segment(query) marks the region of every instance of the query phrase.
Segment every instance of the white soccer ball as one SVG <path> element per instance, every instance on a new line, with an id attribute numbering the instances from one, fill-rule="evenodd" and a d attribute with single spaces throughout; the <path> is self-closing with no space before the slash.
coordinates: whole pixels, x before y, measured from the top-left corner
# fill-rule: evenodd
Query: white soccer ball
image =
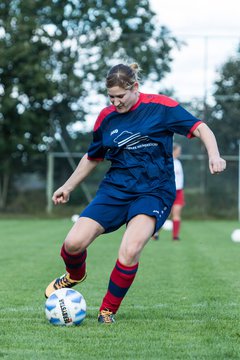
<path id="1" fill-rule="evenodd" d="M 236 229 L 232 232 L 231 237 L 232 241 L 236 242 L 240 242 L 240 229 Z"/>
<path id="2" fill-rule="evenodd" d="M 78 214 L 74 214 L 74 216 L 73 214 L 71 218 L 72 222 L 74 222 L 75 224 L 75 221 L 76 223 L 79 218 L 79 215 Z"/>
<path id="3" fill-rule="evenodd" d="M 172 220 L 167 219 L 163 225 L 162 228 L 164 230 L 171 231 L 173 228 L 173 224 Z"/>
<path id="4" fill-rule="evenodd" d="M 80 325 L 84 319 L 86 315 L 86 303 L 84 298 L 81 293 L 75 290 L 68 288 L 61 289 L 54 291 L 46 301 L 45 306 L 45 313 L 48 320 L 51 324 L 56 325 L 68 326 L 75 325 Z"/>

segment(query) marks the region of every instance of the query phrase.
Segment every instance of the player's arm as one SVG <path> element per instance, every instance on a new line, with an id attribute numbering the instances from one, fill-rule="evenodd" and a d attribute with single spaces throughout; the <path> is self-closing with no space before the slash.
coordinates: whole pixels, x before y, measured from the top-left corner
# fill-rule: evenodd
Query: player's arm
<path id="1" fill-rule="evenodd" d="M 66 203 L 69 199 L 70 193 L 93 171 L 100 161 L 90 160 L 88 159 L 87 154 L 85 154 L 80 161 L 76 169 L 75 170 L 66 182 L 58 189 L 54 192 L 52 199 L 55 205 L 62 203 Z"/>
<path id="2" fill-rule="evenodd" d="M 208 154 L 209 162 L 209 167 L 211 174 L 216 174 L 225 170 L 226 166 L 226 161 L 220 157 L 220 156 L 217 143 L 215 136 L 211 130 L 205 123 L 202 123 L 193 131 L 193 135 L 201 139 L 205 146 Z"/>

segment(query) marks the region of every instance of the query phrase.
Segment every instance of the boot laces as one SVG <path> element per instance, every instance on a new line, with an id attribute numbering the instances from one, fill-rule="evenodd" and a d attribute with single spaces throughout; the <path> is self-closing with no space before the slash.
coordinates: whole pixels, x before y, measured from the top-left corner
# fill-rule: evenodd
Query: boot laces
<path id="1" fill-rule="evenodd" d="M 112 317 L 113 313 L 111 311 L 107 310 L 102 310 L 100 313 L 100 314 L 103 318 L 105 323 L 109 323 L 113 322 Z"/>
<path id="2" fill-rule="evenodd" d="M 56 280 L 55 286 L 57 289 L 67 287 L 71 287 L 73 285 L 71 281 L 68 279 L 66 275 L 63 276 L 63 277 Z"/>

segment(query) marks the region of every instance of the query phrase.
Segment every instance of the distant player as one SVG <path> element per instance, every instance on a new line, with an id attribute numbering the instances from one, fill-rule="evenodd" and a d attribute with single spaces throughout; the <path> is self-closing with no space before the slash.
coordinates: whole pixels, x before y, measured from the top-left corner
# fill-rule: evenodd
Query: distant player
<path id="1" fill-rule="evenodd" d="M 172 233 L 172 239 L 175 240 L 179 240 L 180 227 L 181 223 L 181 215 L 182 209 L 185 204 L 184 195 L 184 175 L 182 165 L 180 160 L 178 159 L 181 154 L 181 145 L 174 143 L 173 146 L 173 154 L 174 168 L 176 188 L 176 197 L 173 204 L 171 211 L 171 216 L 173 224 Z M 158 240 L 159 238 L 159 232 L 155 232 L 153 236 L 152 235 L 153 240 Z"/>
<path id="2" fill-rule="evenodd" d="M 181 223 L 181 217 L 182 209 L 185 204 L 184 196 L 184 192 L 183 188 L 184 184 L 184 175 L 182 166 L 181 161 L 177 158 L 181 155 L 181 151 L 182 149 L 180 144 L 174 143 L 173 146 L 173 162 L 175 178 L 176 188 L 176 197 L 173 204 L 171 212 L 171 216 L 173 224 L 172 231 L 172 239 L 175 240 L 179 240 L 179 236 Z M 158 231 L 152 236 L 153 240 L 158 240 L 159 238 L 159 233 Z"/>
<path id="3" fill-rule="evenodd" d="M 176 190 L 176 197 L 172 207 L 171 214 L 172 219 L 173 223 L 172 236 L 173 240 L 179 240 L 179 236 L 181 223 L 181 215 L 182 209 L 185 204 L 184 195 L 184 175 L 182 165 L 180 160 L 178 159 L 181 154 L 181 146 L 178 144 L 174 143 L 173 146 L 173 150 L 174 170 L 175 174 Z"/>
<path id="4" fill-rule="evenodd" d="M 88 153 L 84 155 L 76 169 L 64 185 L 55 191 L 52 200 L 56 204 L 66 203 L 69 199 L 70 193 L 83 181 L 103 159 L 109 160 L 111 165 L 100 185 L 95 198 L 80 215 L 79 219 L 73 226 L 66 238 L 61 250 L 61 254 L 66 266 L 66 273 L 49 284 L 45 292 L 46 298 L 57 289 L 75 286 L 86 278 L 86 268 L 87 248 L 99 235 L 117 230 L 125 223 L 126 227 L 120 246 L 116 262 L 111 274 L 107 291 L 103 299 L 99 310 L 98 319 L 99 323 L 109 324 L 114 322 L 114 315 L 118 310 L 137 273 L 141 252 L 154 232 L 159 230 L 169 215 L 176 193 L 172 153 L 172 144 L 174 132 L 191 138 L 195 136 L 201 139 L 207 150 L 209 158 L 209 167 L 212 174 L 218 173 L 224 170 L 226 166 L 225 160 L 220 157 L 215 137 L 207 125 L 197 119 L 184 109 L 175 101 L 163 95 L 146 94 L 139 92 L 139 85 L 138 78 L 139 68 L 137 64 L 128 65 L 120 64 L 113 67 L 109 72 L 106 79 L 107 93 L 112 104 L 101 111 L 96 121 L 93 132 L 93 140 L 89 148 Z M 101 254 L 103 265 L 105 256 L 109 256 L 107 247 L 105 253 Z"/>

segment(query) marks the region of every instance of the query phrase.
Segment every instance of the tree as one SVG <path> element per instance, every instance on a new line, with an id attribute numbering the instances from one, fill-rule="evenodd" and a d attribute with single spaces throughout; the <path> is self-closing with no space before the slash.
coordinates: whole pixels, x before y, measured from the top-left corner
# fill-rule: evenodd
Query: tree
<path id="1" fill-rule="evenodd" d="M 211 126 L 216 133 L 221 148 L 221 152 L 225 154 L 237 154 L 238 144 L 240 137 L 240 128 L 239 124 L 240 112 L 240 104 L 239 100 L 240 88 L 240 46 L 236 55 L 228 60 L 222 67 L 219 74 L 219 80 L 215 81 L 216 90 L 214 94 L 216 104 L 213 109 Z"/>
<path id="2" fill-rule="evenodd" d="M 107 67 L 120 60 L 131 59 L 138 61 L 143 69 L 144 78 L 160 81 L 170 69 L 172 47 L 180 46 L 177 40 L 166 27 L 160 26 L 154 13 L 150 8 L 148 0 L 118 0 L 114 2 L 107 0 L 2 0 L 0 4 L 0 52 L 5 55 L 0 58 L 0 131 L 1 135 L 0 144 L 0 209 L 5 207 L 10 179 L 18 172 L 22 172 L 33 154 L 47 151 L 54 143 L 53 138 L 55 123 L 61 124 L 62 132 L 67 136 L 67 127 L 78 120 L 83 121 L 84 115 L 88 109 L 86 100 L 90 91 L 105 92 L 104 81 Z M 95 105 L 99 101 L 95 98 Z"/>

